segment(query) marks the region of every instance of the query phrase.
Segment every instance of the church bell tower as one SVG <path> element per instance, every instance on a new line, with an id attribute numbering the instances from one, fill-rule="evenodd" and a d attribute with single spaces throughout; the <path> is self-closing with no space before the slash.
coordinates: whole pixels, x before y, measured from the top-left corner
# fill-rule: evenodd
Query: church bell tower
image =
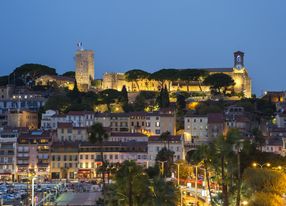
<path id="1" fill-rule="evenodd" d="M 244 68 L 244 53 L 240 51 L 236 51 L 238 52 L 234 52 L 234 68 L 235 68 L 239 69 Z"/>

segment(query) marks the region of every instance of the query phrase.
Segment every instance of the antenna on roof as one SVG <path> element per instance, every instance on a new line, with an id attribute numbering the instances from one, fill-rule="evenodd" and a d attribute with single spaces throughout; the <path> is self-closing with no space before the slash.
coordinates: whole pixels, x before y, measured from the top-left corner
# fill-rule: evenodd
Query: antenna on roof
<path id="1" fill-rule="evenodd" d="M 78 42 L 77 44 L 78 50 L 82 50 L 80 51 L 84 50 L 83 47 L 83 46 L 82 42 Z"/>

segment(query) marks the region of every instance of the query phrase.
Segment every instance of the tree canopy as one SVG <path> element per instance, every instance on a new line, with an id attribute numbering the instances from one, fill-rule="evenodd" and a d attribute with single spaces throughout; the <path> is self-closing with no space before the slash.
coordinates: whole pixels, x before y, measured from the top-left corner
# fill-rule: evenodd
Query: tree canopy
<path id="1" fill-rule="evenodd" d="M 31 80 L 32 81 L 39 77 L 43 75 L 57 75 L 56 70 L 56 69 L 49 67 L 45 65 L 37 64 L 25 64 L 18 67 L 9 75 L 11 80 L 15 79 L 19 79 L 26 83 Z"/>
<path id="2" fill-rule="evenodd" d="M 223 73 L 214 73 L 216 74 L 212 74 L 206 77 L 203 83 L 206 85 L 210 86 L 212 92 L 216 94 L 222 94 L 220 93 L 226 94 L 226 93 L 229 88 L 230 87 L 235 85 L 235 83 L 231 76 L 228 75 Z"/>
<path id="3" fill-rule="evenodd" d="M 69 71 L 64 73 L 63 72 L 62 76 L 73 78 L 75 78 L 75 72 L 73 71 Z"/>

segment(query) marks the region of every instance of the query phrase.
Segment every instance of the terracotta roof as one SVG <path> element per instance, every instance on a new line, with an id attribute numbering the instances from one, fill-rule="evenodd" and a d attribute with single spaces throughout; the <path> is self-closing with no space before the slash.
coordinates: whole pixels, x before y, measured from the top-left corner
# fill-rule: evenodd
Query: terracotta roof
<path id="1" fill-rule="evenodd" d="M 109 136 L 113 137 L 111 136 L 124 137 L 147 137 L 147 136 L 141 133 L 122 133 L 116 132 L 118 133 L 110 133 L 112 134 Z"/>
<path id="2" fill-rule="evenodd" d="M 163 140 L 159 137 L 161 136 L 150 136 L 148 140 L 150 142 L 160 142 Z M 169 140 L 170 141 L 181 141 L 181 136 L 179 135 L 170 135 Z"/>
<path id="3" fill-rule="evenodd" d="M 90 114 L 94 114 L 94 112 L 90 111 L 70 111 L 66 114 L 69 115 L 80 115 L 78 116 L 83 115 Z"/>
<path id="4" fill-rule="evenodd" d="M 116 147 L 121 146 L 147 146 L 147 142 L 128 141 L 128 142 L 112 141 L 105 141 L 102 146 L 104 147 L 107 146 L 112 146 Z M 91 147 L 96 146 L 100 147 L 101 145 L 99 143 L 93 144 L 89 142 L 81 142 L 79 146 L 82 147 Z"/>
<path id="5" fill-rule="evenodd" d="M 110 116 L 113 117 L 129 117 L 129 114 L 127 113 L 110 113 Z"/>
<path id="6" fill-rule="evenodd" d="M 59 122 L 57 126 L 59 128 L 72 128 L 73 126 L 71 122 L 67 123 Z"/>

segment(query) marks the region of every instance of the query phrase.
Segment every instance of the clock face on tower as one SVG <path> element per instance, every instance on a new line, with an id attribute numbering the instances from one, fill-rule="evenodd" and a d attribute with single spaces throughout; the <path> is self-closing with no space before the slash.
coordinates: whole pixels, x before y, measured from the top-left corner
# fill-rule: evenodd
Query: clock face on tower
<path id="1" fill-rule="evenodd" d="M 241 58 L 239 54 L 237 57 L 237 63 L 241 63 Z"/>

